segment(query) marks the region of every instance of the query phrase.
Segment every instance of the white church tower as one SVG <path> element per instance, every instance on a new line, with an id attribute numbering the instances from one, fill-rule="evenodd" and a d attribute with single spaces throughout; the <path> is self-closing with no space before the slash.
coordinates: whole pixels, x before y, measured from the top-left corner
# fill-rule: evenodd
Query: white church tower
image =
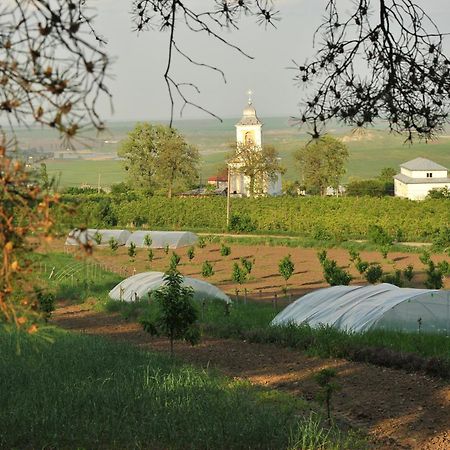
<path id="1" fill-rule="evenodd" d="M 252 100 L 252 91 L 247 92 L 249 96 L 247 105 L 243 111 L 243 115 L 240 121 L 235 125 L 236 129 L 236 145 L 250 145 L 256 148 L 262 148 L 262 128 L 263 124 L 257 116 Z M 246 197 L 250 195 L 248 187 L 249 183 L 249 177 L 239 172 L 240 163 L 236 161 L 228 164 L 228 168 L 230 173 L 230 194 L 235 196 Z M 263 195 L 268 195 L 272 196 L 281 195 L 282 191 L 281 175 L 279 172 L 275 180 L 267 180 L 264 184 L 263 191 Z"/>

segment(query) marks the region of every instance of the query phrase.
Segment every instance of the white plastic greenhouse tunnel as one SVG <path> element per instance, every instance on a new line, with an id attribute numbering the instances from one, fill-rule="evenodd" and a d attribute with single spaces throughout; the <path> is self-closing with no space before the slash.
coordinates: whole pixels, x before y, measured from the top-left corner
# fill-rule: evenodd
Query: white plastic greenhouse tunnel
<path id="1" fill-rule="evenodd" d="M 64 245 L 75 245 L 86 244 L 90 241 L 94 245 L 108 245 L 112 237 L 117 241 L 119 246 L 125 245 L 127 241 L 131 234 L 128 230 L 117 230 L 95 229 L 87 229 L 82 231 L 79 229 L 74 229 L 69 233 Z M 100 244 L 97 244 L 96 239 L 97 234 L 101 239 Z"/>
<path id="2" fill-rule="evenodd" d="M 114 287 L 109 293 L 109 297 L 113 300 L 130 302 L 148 298 L 149 293 L 158 289 L 164 285 L 164 273 L 153 271 L 151 272 L 145 272 L 134 275 L 124 280 Z M 221 290 L 215 286 L 207 282 L 189 277 L 183 277 L 183 285 L 192 287 L 194 292 L 194 300 L 220 300 L 231 304 L 230 298 Z"/>
<path id="3" fill-rule="evenodd" d="M 126 247 L 133 243 L 139 248 L 143 248 L 146 247 L 145 242 L 146 236 L 149 235 L 152 241 L 151 248 L 164 248 L 167 246 L 172 249 L 193 245 L 198 241 L 197 235 L 191 232 L 177 231 L 136 231 L 131 234 L 126 243 Z"/>
<path id="4" fill-rule="evenodd" d="M 384 284 L 364 286 L 338 286 L 317 290 L 301 297 L 280 312 L 272 321 L 270 325 L 307 324 L 314 328 L 324 325 L 332 326 L 341 330 L 352 332 L 363 332 L 374 329 L 395 330 L 410 332 L 450 333 L 450 291 L 406 288 L 400 288 L 390 284 Z"/>

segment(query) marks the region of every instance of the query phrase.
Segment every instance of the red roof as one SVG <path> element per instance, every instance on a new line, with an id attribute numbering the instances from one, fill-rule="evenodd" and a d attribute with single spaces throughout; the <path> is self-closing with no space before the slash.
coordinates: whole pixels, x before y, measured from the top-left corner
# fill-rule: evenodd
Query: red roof
<path id="1" fill-rule="evenodd" d="M 227 176 L 213 176 L 208 178 L 208 183 L 209 181 L 214 182 L 227 182 L 228 180 Z"/>

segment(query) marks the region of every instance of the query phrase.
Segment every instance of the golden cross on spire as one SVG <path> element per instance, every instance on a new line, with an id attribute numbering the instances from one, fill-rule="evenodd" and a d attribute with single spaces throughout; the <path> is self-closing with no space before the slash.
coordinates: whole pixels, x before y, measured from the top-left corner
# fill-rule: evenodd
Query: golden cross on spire
<path id="1" fill-rule="evenodd" d="M 252 98 L 253 92 L 254 91 L 250 90 L 247 92 L 248 96 L 248 104 L 251 105 L 252 103 Z"/>

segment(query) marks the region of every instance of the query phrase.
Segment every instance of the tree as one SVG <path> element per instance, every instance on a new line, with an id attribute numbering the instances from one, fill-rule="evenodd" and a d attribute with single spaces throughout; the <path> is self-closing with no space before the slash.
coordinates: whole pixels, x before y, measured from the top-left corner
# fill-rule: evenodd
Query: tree
<path id="1" fill-rule="evenodd" d="M 286 294 L 287 290 L 287 283 L 293 274 L 295 269 L 295 266 L 291 258 L 291 255 L 286 255 L 279 263 L 279 272 L 284 279 L 285 281 L 284 291 Z"/>
<path id="2" fill-rule="evenodd" d="M 175 129 L 161 125 L 154 125 L 147 123 L 138 123 L 121 145 L 117 154 L 125 159 L 125 168 L 128 172 L 130 184 L 153 193 L 157 190 L 165 191 L 168 197 L 172 197 L 174 190 L 179 190 L 191 185 L 197 181 L 198 175 L 199 152 L 196 148 L 186 143 L 183 138 Z"/>
<path id="3" fill-rule="evenodd" d="M 319 192 L 321 196 L 326 194 L 326 188 L 331 187 L 338 188 L 340 180 L 345 172 L 345 164 L 349 155 L 348 150 L 343 142 L 330 136 L 324 136 L 307 144 L 298 150 L 294 155 L 302 175 L 303 181 L 307 189 Z"/>
<path id="4" fill-rule="evenodd" d="M 182 339 L 194 345 L 199 342 L 200 336 L 199 328 L 196 323 L 198 318 L 198 313 L 192 302 L 194 293 L 192 288 L 183 286 L 183 277 L 175 268 L 171 268 L 164 276 L 164 286 L 153 293 L 153 296 L 159 307 L 158 314 L 156 320 L 142 319 L 141 323 L 145 331 L 153 335 L 158 335 L 163 334 L 170 339 L 170 350 L 172 356 L 174 340 Z"/>
<path id="5" fill-rule="evenodd" d="M 249 178 L 248 189 L 250 197 L 254 197 L 259 194 L 263 194 L 266 190 L 268 183 L 277 179 L 278 173 L 284 173 L 284 169 L 280 164 L 280 159 L 277 150 L 272 146 L 259 146 L 249 143 L 238 143 L 229 159 L 230 168 L 231 172 L 241 173 Z"/>

